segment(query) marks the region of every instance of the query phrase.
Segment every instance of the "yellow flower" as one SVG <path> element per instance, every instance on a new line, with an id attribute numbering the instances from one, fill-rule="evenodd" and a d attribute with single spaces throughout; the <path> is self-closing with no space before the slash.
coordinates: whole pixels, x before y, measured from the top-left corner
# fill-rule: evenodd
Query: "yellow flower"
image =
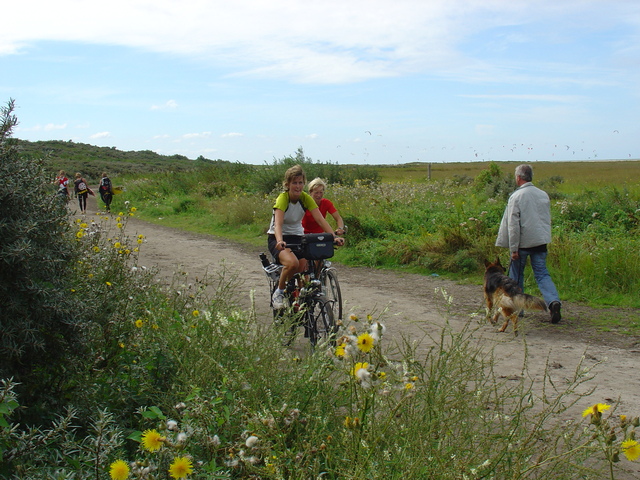
<path id="1" fill-rule="evenodd" d="M 118 249 L 122 247 L 120 246 L 122 246 L 120 242 L 116 242 L 115 244 L 114 242 L 114 248 Z"/>
<path id="2" fill-rule="evenodd" d="M 136 237 L 141 240 L 145 238 L 146 237 L 142 234 L 140 234 Z"/>
<path id="3" fill-rule="evenodd" d="M 350 317 L 349 317 L 351 321 L 357 322 L 358 320 L 358 316 L 354 314 L 351 314 Z"/>
<path id="4" fill-rule="evenodd" d="M 121 460 L 116 460 L 111 464 L 110 469 L 110 476 L 112 480 L 126 480 L 129 476 L 130 471 L 129 467 L 125 461 Z"/>
<path id="5" fill-rule="evenodd" d="M 123 224 L 119 222 L 119 223 L 116 224 L 117 228 L 123 229 L 121 228 L 123 228 Z"/>
<path id="6" fill-rule="evenodd" d="M 340 344 L 342 345 L 337 346 L 335 351 L 335 355 L 339 357 L 343 357 L 345 354 L 345 344 Z"/>
<path id="7" fill-rule="evenodd" d="M 143 434 L 141 440 L 143 447 L 147 450 L 151 452 L 157 451 L 161 448 L 165 438 L 161 436 L 158 431 L 154 429 L 152 430 L 146 430 Z"/>
<path id="8" fill-rule="evenodd" d="M 121 348 L 125 348 L 125 344 L 123 342 L 119 342 L 120 349 Z"/>
<path id="9" fill-rule="evenodd" d="M 369 314 L 367 315 L 367 319 L 370 323 L 371 322 L 373 318 L 371 314 Z"/>
<path id="10" fill-rule="evenodd" d="M 138 245 L 139 244 L 143 243 L 143 239 L 138 238 L 137 241 Z"/>
<path id="11" fill-rule="evenodd" d="M 199 316 L 200 312 L 197 310 L 193 310 L 192 315 L 195 317 Z"/>
<path id="12" fill-rule="evenodd" d="M 589 415 L 594 415 L 610 409 L 610 405 L 601 403 L 598 403 L 588 408 L 583 411 L 582 416 L 585 417 Z"/>
<path id="13" fill-rule="evenodd" d="M 351 371 L 351 373 L 352 375 L 357 377 L 357 372 L 361 369 L 367 369 L 368 367 L 368 363 L 364 362 L 357 362 Z"/>
<path id="14" fill-rule="evenodd" d="M 357 346 L 362 352 L 367 353 L 371 351 L 374 345 L 374 340 L 372 336 L 368 333 L 364 333 L 359 335 L 357 339 Z"/>
<path id="15" fill-rule="evenodd" d="M 86 229 L 88 226 L 88 224 L 86 223 L 81 223 L 80 226 L 80 228 Z"/>
<path id="16" fill-rule="evenodd" d="M 385 379 L 387 375 L 386 372 L 382 371 L 381 371 L 379 372 L 378 373 L 378 377 L 380 380 L 384 380 Z"/>
<path id="17" fill-rule="evenodd" d="M 622 447 L 623 453 L 629 461 L 634 461 L 640 457 L 640 445 L 636 440 L 628 439 L 622 442 Z"/>
<path id="18" fill-rule="evenodd" d="M 77 232 L 76 235 L 77 238 L 82 238 L 84 234 L 85 233 L 81 230 Z"/>
<path id="19" fill-rule="evenodd" d="M 404 388 L 407 390 L 410 390 L 414 388 L 414 384 L 409 382 L 410 383 L 406 383 Z"/>
<path id="20" fill-rule="evenodd" d="M 136 319 L 135 326 L 138 328 L 142 328 L 143 324 L 143 320 L 139 319 L 137 321 Z"/>
<path id="21" fill-rule="evenodd" d="M 107 286 L 111 287 L 112 285 L 112 283 L 108 281 L 105 282 Z"/>
<path id="22" fill-rule="evenodd" d="M 100 250 L 101 249 L 97 246 L 94 246 L 93 249 L 95 253 L 98 253 Z"/>
<path id="23" fill-rule="evenodd" d="M 169 471 L 170 476 L 175 479 L 185 478 L 186 477 L 193 472 L 193 467 L 192 463 L 190 459 L 186 457 L 176 457 L 170 466 Z"/>
<path id="24" fill-rule="evenodd" d="M 130 211 L 132 212 L 136 212 L 137 210 L 137 208 L 135 207 L 131 207 Z"/>

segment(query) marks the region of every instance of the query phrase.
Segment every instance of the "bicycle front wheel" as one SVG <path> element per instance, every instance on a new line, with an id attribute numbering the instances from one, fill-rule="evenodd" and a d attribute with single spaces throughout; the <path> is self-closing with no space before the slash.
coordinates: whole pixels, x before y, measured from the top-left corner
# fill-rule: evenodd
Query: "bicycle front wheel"
<path id="1" fill-rule="evenodd" d="M 337 321 L 341 321 L 343 318 L 343 308 L 341 292 L 339 283 L 336 272 L 332 268 L 323 271 L 321 275 L 321 280 L 324 293 L 328 301 L 332 302 L 333 317 Z"/>
<path id="2" fill-rule="evenodd" d="M 323 295 L 319 295 L 313 302 L 312 310 L 308 312 L 308 331 L 310 342 L 314 347 L 319 341 L 328 340 L 333 347 L 336 341 L 337 327 L 334 318 L 333 304 Z"/>

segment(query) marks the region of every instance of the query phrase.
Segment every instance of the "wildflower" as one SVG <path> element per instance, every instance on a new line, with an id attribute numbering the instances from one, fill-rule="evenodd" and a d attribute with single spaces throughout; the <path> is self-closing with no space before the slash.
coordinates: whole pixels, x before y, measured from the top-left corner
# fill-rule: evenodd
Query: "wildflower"
<path id="1" fill-rule="evenodd" d="M 125 461 L 121 460 L 115 460 L 110 466 L 110 476 L 112 480 L 126 480 L 129 476 L 130 471 L 129 467 Z"/>
<path id="2" fill-rule="evenodd" d="M 195 317 L 199 316 L 200 314 L 201 313 L 197 310 L 193 310 L 192 315 Z"/>
<path id="3" fill-rule="evenodd" d="M 125 348 L 125 344 L 123 342 L 119 342 L 119 347 L 121 348 Z"/>
<path id="4" fill-rule="evenodd" d="M 602 412 L 610 409 L 610 405 L 601 403 L 598 403 L 588 408 L 583 411 L 582 416 L 585 417 L 589 415 L 597 415 L 602 413 Z"/>
<path id="5" fill-rule="evenodd" d="M 98 246 L 94 246 L 93 249 L 94 252 L 97 253 L 101 250 L 100 249 Z"/>
<path id="6" fill-rule="evenodd" d="M 143 447 L 148 451 L 153 452 L 159 450 L 164 442 L 165 438 L 161 436 L 158 431 L 154 429 L 152 430 L 146 430 L 143 434 L 141 439 Z"/>
<path id="7" fill-rule="evenodd" d="M 123 224 L 120 222 L 119 222 L 116 224 L 117 228 L 121 229 L 123 228 Z"/>
<path id="8" fill-rule="evenodd" d="M 131 207 L 130 211 L 133 213 L 137 211 L 137 208 L 135 207 Z"/>
<path id="9" fill-rule="evenodd" d="M 359 335 L 357 341 L 357 346 L 362 352 L 367 353 L 371 351 L 374 345 L 374 340 L 372 336 L 368 333 L 364 333 Z"/>
<path id="10" fill-rule="evenodd" d="M 113 248 L 120 249 L 122 245 L 121 244 L 120 242 L 115 242 L 113 246 L 115 247 Z"/>
<path id="11" fill-rule="evenodd" d="M 623 453 L 629 461 L 634 461 L 640 457 L 640 444 L 636 440 L 630 439 L 626 439 L 621 445 Z"/>
<path id="12" fill-rule="evenodd" d="M 378 378 L 381 380 L 385 380 L 386 376 L 387 376 L 386 372 L 382 371 L 381 371 L 379 372 L 378 373 Z"/>
<path id="13" fill-rule="evenodd" d="M 368 363 L 364 362 L 357 362 L 351 371 L 351 374 L 357 378 L 358 376 L 358 372 L 363 369 L 366 371 L 368 367 Z"/>
<path id="14" fill-rule="evenodd" d="M 135 326 L 138 328 L 142 328 L 143 324 L 143 320 L 139 319 L 137 321 L 136 319 Z"/>
<path id="15" fill-rule="evenodd" d="M 175 479 L 184 478 L 193 472 L 193 467 L 192 463 L 190 459 L 185 457 L 176 457 L 170 466 L 169 471 L 170 476 Z"/>
<path id="16" fill-rule="evenodd" d="M 340 344 L 342 345 L 337 346 L 335 351 L 335 355 L 338 357 L 344 357 L 345 353 L 345 344 Z"/>
<path id="17" fill-rule="evenodd" d="M 354 314 L 351 314 L 350 317 L 349 317 L 351 321 L 357 322 L 358 320 L 358 316 Z"/>
<path id="18" fill-rule="evenodd" d="M 178 444 L 184 444 L 187 440 L 188 437 L 186 433 L 182 432 L 181 432 L 177 435 L 176 440 Z"/>
<path id="19" fill-rule="evenodd" d="M 257 436 L 253 435 L 251 436 L 250 436 L 246 439 L 245 444 L 248 448 L 252 448 L 255 447 L 259 440 Z"/>
<path id="20" fill-rule="evenodd" d="M 407 390 L 412 390 L 414 388 L 414 384 L 410 382 L 409 382 L 407 383 L 406 383 L 404 387 L 406 391 Z"/>
<path id="21" fill-rule="evenodd" d="M 173 431 L 177 431 L 178 429 L 178 423 L 174 420 L 168 420 L 166 424 L 166 425 L 167 430 Z"/>
<path id="22" fill-rule="evenodd" d="M 108 287 L 111 287 L 112 285 L 112 283 L 108 281 L 105 282 Z"/>

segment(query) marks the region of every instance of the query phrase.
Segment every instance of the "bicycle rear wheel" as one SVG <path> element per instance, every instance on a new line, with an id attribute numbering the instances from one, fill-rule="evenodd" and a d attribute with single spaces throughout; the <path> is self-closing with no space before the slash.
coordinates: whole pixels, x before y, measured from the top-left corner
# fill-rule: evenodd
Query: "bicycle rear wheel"
<path id="1" fill-rule="evenodd" d="M 312 309 L 307 313 L 309 322 L 307 327 L 310 341 L 313 346 L 325 339 L 329 341 L 331 345 L 335 345 L 337 330 L 337 326 L 334 319 L 333 303 L 327 299 L 323 294 L 313 300 Z"/>
<path id="2" fill-rule="evenodd" d="M 339 283 L 336 272 L 333 268 L 325 269 L 321 274 L 321 280 L 323 288 L 323 291 L 328 301 L 332 302 L 333 317 L 337 321 L 341 321 L 343 318 L 343 306 L 341 292 Z"/>

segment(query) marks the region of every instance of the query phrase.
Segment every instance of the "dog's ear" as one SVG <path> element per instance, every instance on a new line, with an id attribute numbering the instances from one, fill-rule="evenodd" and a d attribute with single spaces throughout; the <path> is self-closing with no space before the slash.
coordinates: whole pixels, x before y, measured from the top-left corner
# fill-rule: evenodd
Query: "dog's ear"
<path id="1" fill-rule="evenodd" d="M 495 265 L 502 266 L 500 260 L 499 256 L 496 256 Z"/>

